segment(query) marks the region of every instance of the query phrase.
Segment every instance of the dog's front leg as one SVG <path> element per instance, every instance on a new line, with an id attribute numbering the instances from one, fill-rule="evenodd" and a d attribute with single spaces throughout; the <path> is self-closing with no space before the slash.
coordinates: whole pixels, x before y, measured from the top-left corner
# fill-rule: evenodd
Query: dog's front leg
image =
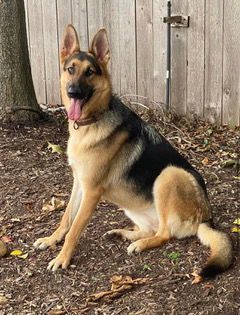
<path id="1" fill-rule="evenodd" d="M 61 241 L 65 235 L 69 230 L 79 208 L 82 197 L 82 192 L 79 180 L 78 181 L 77 175 L 76 177 L 74 173 L 74 178 L 73 187 L 70 199 L 65 212 L 61 220 L 60 225 L 57 229 L 51 236 L 47 237 L 40 238 L 35 241 L 34 246 L 37 248 L 44 249 L 57 243 Z"/>
<path id="2" fill-rule="evenodd" d="M 71 258 L 79 240 L 81 234 L 89 220 L 97 205 L 103 193 L 103 188 L 97 188 L 89 187 L 84 189 L 83 190 L 83 194 L 81 204 L 77 214 L 68 233 L 67 233 L 63 247 L 58 256 L 50 262 L 48 266 L 48 270 L 56 271 L 61 265 L 63 269 L 66 269 L 69 264 Z"/>

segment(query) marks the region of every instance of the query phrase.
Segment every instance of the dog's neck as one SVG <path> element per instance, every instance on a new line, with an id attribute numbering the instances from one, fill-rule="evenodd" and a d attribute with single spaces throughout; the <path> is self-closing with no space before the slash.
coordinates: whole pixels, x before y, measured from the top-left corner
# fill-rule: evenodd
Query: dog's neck
<path id="1" fill-rule="evenodd" d="M 100 117 L 102 114 L 103 113 L 100 113 L 96 114 L 88 118 L 76 121 L 73 122 L 73 127 L 75 130 L 79 129 L 79 127 L 83 126 L 87 126 L 97 122 L 100 118 Z"/>
<path id="2" fill-rule="evenodd" d="M 109 109 L 109 105 L 112 95 L 111 89 L 108 89 L 110 90 L 106 91 L 99 96 L 98 96 L 94 99 L 88 104 L 87 105 L 89 109 L 86 115 L 84 115 L 85 117 L 76 121 L 73 121 L 69 120 L 69 126 L 71 130 L 72 128 L 76 130 L 84 126 L 92 125 L 93 124 L 100 120 L 102 115 Z"/>

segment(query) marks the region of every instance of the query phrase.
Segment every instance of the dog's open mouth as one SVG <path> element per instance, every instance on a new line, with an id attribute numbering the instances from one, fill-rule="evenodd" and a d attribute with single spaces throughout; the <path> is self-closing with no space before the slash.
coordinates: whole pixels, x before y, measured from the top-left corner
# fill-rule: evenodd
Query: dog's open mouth
<path id="1" fill-rule="evenodd" d="M 74 120 L 76 121 L 80 119 L 81 118 L 82 110 L 83 107 L 86 102 L 86 100 L 85 98 L 81 99 L 74 98 L 70 98 L 70 107 L 68 113 L 68 117 L 70 120 Z"/>

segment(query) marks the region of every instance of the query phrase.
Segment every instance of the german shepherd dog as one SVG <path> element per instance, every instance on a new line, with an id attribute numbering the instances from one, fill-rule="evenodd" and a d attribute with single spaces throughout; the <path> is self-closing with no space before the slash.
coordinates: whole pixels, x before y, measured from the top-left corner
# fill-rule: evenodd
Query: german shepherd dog
<path id="1" fill-rule="evenodd" d="M 107 70 L 107 64 L 110 58 L 107 34 L 105 29 L 99 30 L 93 39 L 89 52 L 81 52 L 77 33 L 72 25 L 67 25 L 65 32 L 61 54 L 62 73 L 61 78 L 61 91 L 63 100 L 69 119 L 69 136 L 67 153 L 69 162 L 72 169 L 74 181 L 71 196 L 59 227 L 51 236 L 38 239 L 34 244 L 37 248 L 44 249 L 62 240 L 66 234 L 64 245 L 58 256 L 49 263 L 48 269 L 54 271 L 61 267 L 65 269 L 69 264 L 82 232 L 90 219 L 98 203 L 102 198 L 111 201 L 124 209 L 125 213 L 133 222 L 135 227 L 131 230 L 121 229 L 110 230 L 107 234 L 116 234 L 132 242 L 127 249 L 128 254 L 138 253 L 151 248 L 157 247 L 173 238 L 181 238 L 196 235 L 204 245 L 209 246 L 211 250 L 211 255 L 206 265 L 200 272 L 200 277 L 210 277 L 227 269 L 232 261 L 232 246 L 228 235 L 212 228 L 211 221 L 212 217 L 204 180 L 185 158 L 178 153 L 164 137 L 127 107 L 112 92 L 110 77 Z"/>

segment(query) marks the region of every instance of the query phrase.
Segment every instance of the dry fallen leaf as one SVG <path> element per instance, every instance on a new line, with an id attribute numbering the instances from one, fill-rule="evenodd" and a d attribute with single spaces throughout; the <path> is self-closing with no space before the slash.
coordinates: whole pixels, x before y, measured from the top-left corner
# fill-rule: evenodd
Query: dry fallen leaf
<path id="1" fill-rule="evenodd" d="M 67 197 L 70 195 L 66 193 L 54 193 L 54 196 L 59 197 Z"/>
<path id="2" fill-rule="evenodd" d="M 151 278 L 142 278 L 132 279 L 132 277 L 128 276 L 116 276 L 116 275 L 111 278 L 110 283 L 111 281 L 111 289 L 112 290 L 99 292 L 91 295 L 87 298 L 87 303 L 91 302 L 95 302 L 101 299 L 102 299 L 107 303 L 111 302 L 112 299 L 117 297 L 121 295 L 123 291 L 127 291 L 131 289 L 136 285 L 143 284 L 151 280 Z"/>
<path id="3" fill-rule="evenodd" d="M 149 281 L 151 279 L 149 278 L 142 278 L 132 279 L 132 277 L 128 276 L 116 276 L 116 275 L 111 278 L 112 287 L 111 285 L 111 290 L 116 290 L 126 285 L 126 286 L 131 285 L 143 284 Z"/>
<path id="4" fill-rule="evenodd" d="M 10 254 L 10 255 L 15 256 L 17 256 L 22 255 L 22 251 L 20 250 L 13 250 Z"/>
<path id="5" fill-rule="evenodd" d="M 60 145 L 56 145 L 49 142 L 48 141 L 48 146 L 47 148 L 52 150 L 52 153 L 58 153 L 60 154 L 64 152 L 61 147 Z"/>
<path id="6" fill-rule="evenodd" d="M 1 257 L 5 256 L 8 250 L 6 244 L 2 241 L 0 239 L 0 257 Z"/>
<path id="7" fill-rule="evenodd" d="M 233 176 L 234 179 L 240 180 L 240 176 Z"/>
<path id="8" fill-rule="evenodd" d="M 209 162 L 208 158 L 206 156 L 201 162 L 203 163 L 201 164 L 207 165 Z"/>
<path id="9" fill-rule="evenodd" d="M 12 237 L 10 236 L 4 236 L 1 238 L 4 243 L 8 243 L 12 242 Z"/>
<path id="10" fill-rule="evenodd" d="M 0 305 L 4 305 L 8 303 L 8 299 L 4 296 L 0 296 Z"/>
<path id="11" fill-rule="evenodd" d="M 199 275 L 197 271 L 194 272 L 190 274 L 190 275 L 194 276 L 194 280 L 190 283 L 193 284 L 197 284 L 203 281 L 204 278 L 203 277 Z"/>
<path id="12" fill-rule="evenodd" d="M 19 258 L 26 259 L 27 258 L 29 254 L 28 253 L 24 253 L 26 254 L 18 255 Z"/>
<path id="13" fill-rule="evenodd" d="M 235 233 L 239 233 L 240 232 L 240 228 L 236 226 L 232 228 L 231 231 Z"/>
<path id="14" fill-rule="evenodd" d="M 207 289 L 214 289 L 214 285 L 210 283 L 206 283 L 203 287 Z"/>
<path id="15" fill-rule="evenodd" d="M 65 314 L 66 312 L 60 309 L 53 309 L 51 310 L 46 314 L 51 315 L 56 315 Z"/>
<path id="16" fill-rule="evenodd" d="M 64 201 L 59 199 L 55 197 L 52 197 L 51 200 L 43 204 L 42 210 L 45 211 L 53 211 L 61 209 L 64 207 L 65 203 Z"/>
<path id="17" fill-rule="evenodd" d="M 236 221 L 235 219 L 233 223 L 239 225 L 240 225 L 240 218 L 237 218 Z"/>

